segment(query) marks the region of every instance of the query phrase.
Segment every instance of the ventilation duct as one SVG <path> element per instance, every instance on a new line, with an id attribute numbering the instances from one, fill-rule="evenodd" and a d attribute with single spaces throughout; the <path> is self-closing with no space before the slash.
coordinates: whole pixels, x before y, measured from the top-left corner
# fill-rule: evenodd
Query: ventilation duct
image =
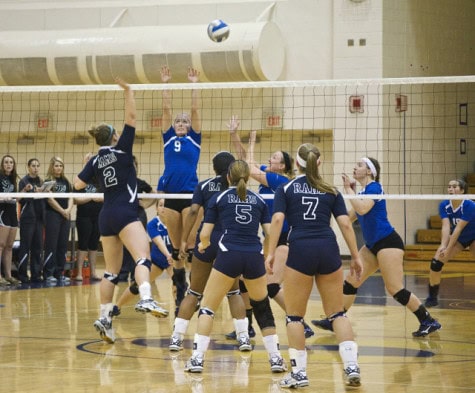
<path id="1" fill-rule="evenodd" d="M 282 34 L 277 26 L 271 22 L 232 24 L 229 39 L 218 44 L 210 40 L 207 35 L 206 26 L 198 25 L 174 26 L 157 26 L 54 31 L 16 31 L 0 32 L 0 83 L 7 85 L 57 85 L 110 84 L 114 83 L 114 76 L 119 75 L 130 83 L 161 83 L 160 70 L 162 65 L 168 65 L 173 74 L 173 82 L 187 82 L 186 71 L 189 65 L 201 71 L 201 80 L 205 82 L 252 81 L 277 80 L 283 71 L 285 56 Z"/>

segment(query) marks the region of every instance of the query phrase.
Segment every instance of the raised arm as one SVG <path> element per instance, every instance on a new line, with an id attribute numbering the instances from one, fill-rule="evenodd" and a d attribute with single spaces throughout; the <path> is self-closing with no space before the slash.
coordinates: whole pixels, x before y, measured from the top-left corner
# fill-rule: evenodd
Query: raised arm
<path id="1" fill-rule="evenodd" d="M 255 145 L 256 141 L 256 134 L 257 134 L 256 130 L 251 130 L 249 137 L 249 147 L 248 152 L 246 156 L 246 160 L 250 168 L 250 176 L 261 184 L 267 187 L 268 185 L 266 174 L 266 172 L 262 171 L 259 167 L 254 158 Z"/>
<path id="2" fill-rule="evenodd" d="M 191 119 L 191 126 L 195 132 L 200 133 L 201 131 L 201 118 L 199 112 L 201 102 L 200 98 L 201 94 L 200 90 L 192 89 L 192 96 Z M 191 83 L 195 83 L 199 82 L 199 71 L 191 67 L 188 67 L 188 79 Z"/>
<path id="3" fill-rule="evenodd" d="M 233 115 L 227 125 L 228 129 L 229 129 L 231 141 L 234 148 L 236 152 L 237 158 L 241 160 L 245 160 L 246 158 L 246 151 L 243 145 L 242 144 L 240 137 L 237 131 L 238 127 L 239 129 L 240 122 L 237 116 Z"/>
<path id="4" fill-rule="evenodd" d="M 162 93 L 162 132 L 166 132 L 172 123 L 171 100 L 171 90 L 165 89 Z M 163 83 L 168 83 L 172 77 L 170 69 L 166 66 L 162 66 L 161 71 L 161 79 Z"/>
<path id="5" fill-rule="evenodd" d="M 136 126 L 136 105 L 135 100 L 134 93 L 129 84 L 116 76 L 115 80 L 118 85 L 124 90 L 125 96 L 125 124 L 135 128 Z"/>

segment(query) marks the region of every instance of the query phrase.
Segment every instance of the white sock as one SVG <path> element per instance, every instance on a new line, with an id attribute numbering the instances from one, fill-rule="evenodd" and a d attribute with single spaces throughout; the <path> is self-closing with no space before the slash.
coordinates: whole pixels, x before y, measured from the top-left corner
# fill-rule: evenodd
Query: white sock
<path id="1" fill-rule="evenodd" d="M 292 371 L 292 372 L 296 373 L 300 371 L 306 373 L 307 359 L 307 354 L 306 349 L 302 350 L 299 350 L 294 348 L 290 348 L 288 349 Z"/>
<path id="2" fill-rule="evenodd" d="M 152 299 L 151 292 L 151 286 L 149 282 L 143 282 L 139 287 L 139 291 L 141 300 L 143 300 Z"/>
<path id="3" fill-rule="evenodd" d="M 177 317 L 174 323 L 174 327 L 173 336 L 178 337 L 183 340 L 184 335 L 185 335 L 190 321 L 182 318 Z"/>
<path id="4" fill-rule="evenodd" d="M 248 318 L 246 317 L 243 319 L 233 319 L 236 335 L 237 338 L 242 337 L 242 336 L 249 337 L 248 330 Z"/>
<path id="5" fill-rule="evenodd" d="M 358 352 L 358 348 L 357 344 L 353 341 L 344 341 L 339 344 L 339 351 L 341 358 L 343 362 L 344 368 L 347 368 L 349 366 L 357 365 Z"/>
<path id="6" fill-rule="evenodd" d="M 264 345 L 269 355 L 269 358 L 276 355 L 280 356 L 279 343 L 277 334 L 272 334 L 274 335 L 264 336 L 263 339 Z"/>
<path id="7" fill-rule="evenodd" d="M 207 351 L 210 341 L 210 337 L 197 334 L 195 334 L 194 339 L 194 348 L 197 348 L 193 350 L 192 356 L 197 357 L 204 358 L 205 352 Z"/>

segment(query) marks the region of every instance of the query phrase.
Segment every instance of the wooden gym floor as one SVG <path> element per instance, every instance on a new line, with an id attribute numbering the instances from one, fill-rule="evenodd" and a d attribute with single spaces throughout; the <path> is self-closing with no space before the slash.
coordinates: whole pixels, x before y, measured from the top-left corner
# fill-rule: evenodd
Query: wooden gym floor
<path id="1" fill-rule="evenodd" d="M 159 319 L 134 313 L 132 304 L 123 308 L 122 314 L 113 321 L 118 339 L 114 345 L 102 343 L 92 325 L 98 314 L 99 285 L 85 282 L 68 286 L 4 288 L 0 289 L 0 392 L 135 392 L 194 392 L 279 392 L 279 374 L 271 375 L 260 335 L 254 339 L 255 347 L 251 355 L 243 356 L 223 335 L 233 329 L 227 304 L 223 304 L 216 316 L 211 346 L 206 358 L 204 374 L 188 374 L 183 371 L 183 364 L 190 354 L 196 318 L 191 322 L 185 350 L 177 355 L 168 351 L 168 340 L 172 330 L 173 318 Z M 357 390 L 365 393 L 434 392 L 453 393 L 475 391 L 475 265 L 471 263 L 452 263 L 445 270 L 441 293 L 441 305 L 430 311 L 444 325 L 442 330 L 423 339 L 413 339 L 411 333 L 419 327 L 416 318 L 386 295 L 380 276 L 374 276 L 361 288 L 358 302 L 349 313 L 357 338 L 363 385 Z M 309 387 L 298 390 L 312 392 L 345 392 L 336 342 L 333 333 L 317 330 L 315 336 L 307 340 Z M 422 299 L 426 296 L 428 262 L 406 262 L 406 286 Z M 172 311 L 171 282 L 167 275 L 157 280 L 156 298 Z M 273 303 L 283 355 L 288 360 L 284 313 Z M 309 304 L 306 318 L 309 322 L 323 314 L 316 290 Z M 117 292 L 121 292 L 127 285 L 121 282 Z"/>

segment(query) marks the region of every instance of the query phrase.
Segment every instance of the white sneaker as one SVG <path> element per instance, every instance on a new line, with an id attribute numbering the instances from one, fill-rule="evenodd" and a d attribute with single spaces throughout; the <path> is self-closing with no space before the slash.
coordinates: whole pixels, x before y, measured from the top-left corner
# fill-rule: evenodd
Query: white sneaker
<path id="1" fill-rule="evenodd" d="M 183 340 L 178 337 L 174 336 L 173 335 L 170 339 L 169 350 L 175 352 L 183 350 Z"/>
<path id="2" fill-rule="evenodd" d="M 160 318 L 167 317 L 169 313 L 166 309 L 162 308 L 157 302 L 152 299 L 141 299 L 135 306 L 135 311 L 143 313 L 150 313 L 154 316 Z"/>
<path id="3" fill-rule="evenodd" d="M 106 320 L 108 319 L 103 318 L 95 321 L 93 325 L 100 334 L 101 339 L 106 342 L 111 343 L 111 344 L 115 342 L 115 337 L 114 332 L 112 326 L 112 321 L 110 322 Z"/>
<path id="4" fill-rule="evenodd" d="M 287 371 L 287 367 L 286 366 L 283 358 L 279 355 L 270 358 L 269 360 L 271 368 L 272 373 L 281 373 Z"/>
<path id="5" fill-rule="evenodd" d="M 238 345 L 239 351 L 244 352 L 251 351 L 252 349 L 252 345 L 251 345 L 249 337 L 243 336 L 242 336 L 238 338 Z"/>
<path id="6" fill-rule="evenodd" d="M 186 362 L 185 367 L 185 371 L 193 373 L 201 373 L 203 370 L 204 363 L 204 359 L 199 357 L 193 357 L 193 356 Z"/>
<path id="7" fill-rule="evenodd" d="M 353 387 L 357 387 L 361 385 L 361 381 L 360 370 L 358 366 L 356 365 L 352 365 L 354 366 L 348 366 L 345 370 L 344 368 L 344 373 L 345 383 L 349 386 Z"/>
<path id="8" fill-rule="evenodd" d="M 295 373 L 292 372 L 286 375 L 280 382 L 280 387 L 283 388 L 295 388 L 308 386 L 309 384 L 308 378 L 306 374 L 302 371 L 297 371 L 299 372 Z"/>

